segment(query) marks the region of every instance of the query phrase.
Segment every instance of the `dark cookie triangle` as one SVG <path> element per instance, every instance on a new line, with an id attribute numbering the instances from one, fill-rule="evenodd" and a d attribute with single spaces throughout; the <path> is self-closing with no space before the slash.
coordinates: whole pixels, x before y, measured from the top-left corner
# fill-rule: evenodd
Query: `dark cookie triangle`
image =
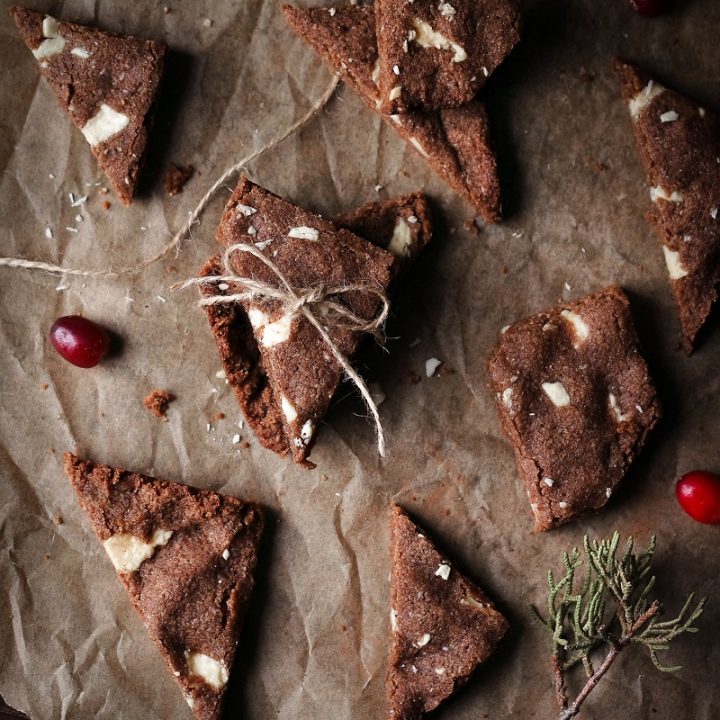
<path id="1" fill-rule="evenodd" d="M 66 452 L 65 469 L 81 505 L 114 565 L 133 605 L 142 618 L 198 720 L 217 720 L 221 715 L 228 677 L 234 661 L 240 631 L 253 586 L 253 576 L 263 524 L 263 515 L 259 506 L 235 498 L 86 461 Z"/>
<path id="2" fill-rule="evenodd" d="M 206 312 L 218 349 L 228 383 L 234 391 L 249 425 L 263 446 L 281 455 L 286 454 L 291 448 L 284 427 L 282 414 L 263 366 L 257 342 L 245 310 L 236 304 L 206 305 Z M 418 192 L 385 201 L 368 204 L 335 218 L 334 223 L 396 255 L 398 259 L 393 267 L 401 270 L 429 242 L 432 230 L 429 208 L 423 195 Z M 221 255 L 216 255 L 200 271 L 201 276 L 222 275 Z M 206 297 L 216 293 L 233 293 L 234 287 L 219 291 L 216 285 L 201 288 L 201 293 Z"/>
<path id="3" fill-rule="evenodd" d="M 517 0 L 475 0 L 471 2 L 450 0 L 415 0 L 411 2 L 397 2 L 393 0 L 377 0 L 375 4 L 376 26 L 380 59 L 378 81 L 384 112 L 429 111 L 461 106 L 471 101 L 484 84 L 487 78 L 501 63 L 520 39 L 520 9 Z"/>
<path id="4" fill-rule="evenodd" d="M 447 109 L 434 113 L 418 112 L 381 116 L 427 160 L 436 172 L 488 222 L 498 222 L 501 218 L 500 190 L 495 156 L 490 144 L 488 119 L 482 103 L 476 100 L 460 108 Z M 290 27 L 304 40 L 356 90 L 371 109 L 378 111 L 381 103 L 380 92 L 376 83 L 379 69 L 374 14 L 372 6 L 335 8 L 333 15 L 325 8 L 298 9 L 287 5 L 282 8 Z"/>
<path id="5" fill-rule="evenodd" d="M 393 505 L 391 519 L 391 617 L 392 645 L 387 675 L 388 717 L 392 720 L 419 720 L 424 714 L 433 710 L 467 680 L 476 667 L 491 655 L 507 630 L 508 623 L 479 588 L 461 574 L 399 507 Z"/>
<path id="6" fill-rule="evenodd" d="M 137 185 L 148 137 L 152 108 L 160 81 L 166 47 L 164 43 L 130 36 L 122 36 L 83 26 L 56 20 L 49 16 L 19 7 L 10 10 L 23 40 L 36 57 L 41 72 L 62 106 L 85 137 L 114 190 L 124 205 L 130 204 Z"/>
<path id="7" fill-rule="evenodd" d="M 647 215 L 657 232 L 662 245 L 681 324 L 683 348 L 688 354 L 692 351 L 697 333 L 705 322 L 717 297 L 717 287 L 720 282 L 720 117 L 684 96 L 663 86 L 637 67 L 617 61 L 616 68 L 622 83 L 622 96 L 628 103 L 638 146 L 645 168 L 653 206 Z"/>
<path id="8" fill-rule="evenodd" d="M 215 236 L 223 248 L 235 244 L 253 245 L 275 263 L 293 288 L 312 288 L 324 285 L 338 287 L 360 285 L 369 289 L 339 294 L 334 297 L 359 318 L 370 321 L 380 309 L 379 293 L 385 293 L 393 274 L 394 256 L 324 219 L 284 200 L 242 177 L 226 207 Z M 259 298 L 244 305 L 259 351 L 259 357 L 276 405 L 281 414 L 286 448 L 290 449 L 296 462 L 308 465 L 307 457 L 314 441 L 316 430 L 326 411 L 343 376 L 343 370 L 330 347 L 311 323 L 301 313 L 287 314 L 280 300 Z M 236 252 L 231 262 L 237 274 L 278 287 L 283 287 L 277 276 L 259 259 L 247 253 Z M 329 322 L 328 333 L 340 353 L 346 358 L 352 357 L 362 333 Z M 322 313 L 323 305 L 314 303 L 312 311 Z"/>

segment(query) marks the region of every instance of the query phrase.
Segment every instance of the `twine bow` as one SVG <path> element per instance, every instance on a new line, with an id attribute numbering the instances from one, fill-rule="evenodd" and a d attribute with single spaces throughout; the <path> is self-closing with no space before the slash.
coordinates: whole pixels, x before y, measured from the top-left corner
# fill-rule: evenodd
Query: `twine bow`
<path id="1" fill-rule="evenodd" d="M 328 327 L 345 328 L 354 332 L 368 332 L 379 336 L 389 313 L 389 301 L 383 290 L 370 285 L 354 284 L 333 286 L 322 284 L 307 288 L 294 288 L 276 264 L 257 247 L 249 244 L 240 243 L 229 246 L 223 254 L 224 275 L 195 278 L 170 286 L 172 290 L 184 289 L 191 286 L 226 283 L 241 287 L 242 291 L 237 293 L 204 297 L 198 302 L 202 306 L 221 304 L 231 304 L 259 299 L 277 300 L 283 305 L 284 315 L 301 315 L 312 324 L 347 376 L 357 387 L 374 421 L 377 437 L 378 453 L 384 458 L 386 446 L 385 438 L 377 407 L 366 384 L 337 346 L 329 334 Z M 230 262 L 235 251 L 247 253 L 258 259 L 271 270 L 281 283 L 280 287 L 235 273 Z M 377 295 L 381 306 L 379 312 L 369 320 L 359 316 L 333 298 L 356 291 L 368 292 Z"/>

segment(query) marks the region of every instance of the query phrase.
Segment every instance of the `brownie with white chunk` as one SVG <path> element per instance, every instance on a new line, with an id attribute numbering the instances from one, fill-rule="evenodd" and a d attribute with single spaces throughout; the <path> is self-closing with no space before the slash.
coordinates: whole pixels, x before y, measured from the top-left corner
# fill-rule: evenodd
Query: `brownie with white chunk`
<path id="1" fill-rule="evenodd" d="M 661 243 L 680 320 L 682 346 L 687 354 L 692 352 L 699 331 L 705 322 L 717 297 L 717 288 L 720 281 L 720 126 L 720 116 L 681 94 L 665 87 L 638 67 L 617 61 L 616 68 L 621 80 L 623 100 L 627 101 L 638 146 L 645 169 L 653 207 L 646 215 L 655 228 Z"/>
<path id="2" fill-rule="evenodd" d="M 280 404 L 276 402 L 250 322 L 244 308 L 236 304 L 216 304 L 205 307 L 228 383 L 233 389 L 249 425 L 263 446 L 281 455 L 291 450 L 284 427 Z M 432 234 L 430 209 L 422 193 L 413 193 L 380 202 L 370 203 L 334 218 L 335 224 L 394 254 L 397 258 L 393 268 L 394 273 L 401 271 L 428 243 Z M 223 275 L 221 255 L 216 255 L 207 262 L 199 276 Z M 231 294 L 238 289 L 226 283 L 221 287 L 214 285 L 201 287 L 201 294 L 206 297 L 216 294 Z"/>
<path id="3" fill-rule="evenodd" d="M 80 504 L 115 568 L 135 608 L 141 617 L 198 720 L 217 720 L 221 717 L 224 697 L 235 656 L 241 628 L 253 587 L 253 578 L 264 521 L 262 509 L 257 505 L 232 497 L 91 462 L 66 453 L 64 457 L 65 469 Z"/>
<path id="4" fill-rule="evenodd" d="M 503 429 L 514 447 L 518 468 L 528 494 L 537 532 L 568 522 L 583 512 L 603 508 L 646 441 L 647 436 L 661 416 L 660 405 L 645 361 L 640 353 L 628 299 L 620 288 L 612 287 L 534 315 L 507 328 L 502 334 L 488 361 L 489 384 L 494 392 Z"/>
<path id="5" fill-rule="evenodd" d="M 152 118 L 152 111 L 162 73 L 166 46 L 163 42 L 109 33 L 93 28 L 57 20 L 50 16 L 20 7 L 14 7 L 10 10 L 23 40 L 38 61 L 39 69 L 60 103 L 83 134 L 120 201 L 126 206 L 131 204 L 141 170 Z"/>
<path id="6" fill-rule="evenodd" d="M 401 114 L 381 115 L 417 152 L 424 157 L 439 176 L 456 192 L 469 202 L 487 223 L 495 223 L 501 219 L 500 188 L 495 157 L 490 140 L 489 122 L 483 105 L 478 99 L 460 108 L 444 109 L 438 112 L 412 112 Z M 326 7 L 301 9 L 286 5 L 282 9 L 290 27 L 345 79 L 371 109 L 377 112 L 381 104 L 381 96 L 377 85 L 379 64 L 375 28 L 375 14 L 372 6 L 334 8 L 331 14 Z"/>
<path id="7" fill-rule="evenodd" d="M 321 323 L 339 352 L 348 359 L 356 349 L 362 335 L 326 303 L 338 303 L 362 322 L 371 321 L 381 309 L 381 299 L 394 275 L 395 256 L 329 221 L 288 202 L 242 177 L 227 204 L 216 234 L 219 244 L 225 248 L 236 244 L 252 246 L 273 262 L 295 292 L 303 294 L 312 289 L 354 287 L 350 290 L 313 301 L 308 308 Z M 264 444 L 281 453 L 290 451 L 295 461 L 308 467 L 315 467 L 307 459 L 315 439 L 316 431 L 343 377 L 343 370 L 329 344 L 302 312 L 290 310 L 279 298 L 259 297 L 240 303 L 250 325 L 257 349 L 256 362 L 249 376 L 241 372 L 236 377 L 255 378 L 265 390 L 257 397 L 264 408 L 271 401 L 276 409 L 262 430 L 269 440 Z M 259 258 L 245 252 L 234 252 L 230 260 L 237 276 L 255 280 L 285 291 L 285 286 L 274 271 Z M 210 286 L 210 293 L 234 291 L 224 287 Z M 250 337 L 243 333 L 244 343 Z"/>
<path id="8" fill-rule="evenodd" d="M 391 511 L 391 620 L 392 644 L 386 681 L 389 720 L 419 720 L 424 714 L 433 710 L 467 681 L 476 668 L 490 656 L 509 628 L 507 621 L 480 589 L 463 575 L 401 508 L 393 505 Z"/>
<path id="9" fill-rule="evenodd" d="M 378 78 L 382 112 L 395 113 L 416 110 L 428 111 L 461 106 L 471 101 L 484 84 L 487 78 L 503 61 L 520 39 L 520 8 L 517 0 L 439 0 L 416 0 L 410 3 L 391 0 L 377 0 L 375 4 L 376 30 L 379 55 Z"/>

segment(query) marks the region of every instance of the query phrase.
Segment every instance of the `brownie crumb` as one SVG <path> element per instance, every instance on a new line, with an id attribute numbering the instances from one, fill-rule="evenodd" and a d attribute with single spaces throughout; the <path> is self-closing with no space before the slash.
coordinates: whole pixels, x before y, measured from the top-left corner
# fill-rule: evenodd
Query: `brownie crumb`
<path id="1" fill-rule="evenodd" d="M 109 210 L 111 206 L 112 203 L 111 202 L 106 200 L 106 201 L 103 202 L 103 207 L 105 210 Z"/>
<path id="2" fill-rule="evenodd" d="M 154 415 L 159 418 L 165 418 L 170 403 L 175 400 L 175 396 L 171 392 L 164 390 L 154 390 L 143 399 L 144 406 Z"/>
<path id="3" fill-rule="evenodd" d="M 54 518 L 54 520 L 55 524 L 59 526 L 64 524 L 64 519 L 61 514 L 57 514 Z"/>
<path id="4" fill-rule="evenodd" d="M 185 185 L 193 176 L 195 171 L 193 165 L 181 166 L 171 162 L 171 165 L 166 172 L 163 179 L 163 186 L 166 194 L 173 196 L 181 193 Z"/>
<path id="5" fill-rule="evenodd" d="M 40 385 L 40 389 L 44 391 L 48 389 L 49 386 L 48 383 L 44 383 Z"/>
<path id="6" fill-rule="evenodd" d="M 219 421 L 224 419 L 225 417 L 225 413 L 221 412 L 216 412 L 214 416 L 215 421 Z"/>

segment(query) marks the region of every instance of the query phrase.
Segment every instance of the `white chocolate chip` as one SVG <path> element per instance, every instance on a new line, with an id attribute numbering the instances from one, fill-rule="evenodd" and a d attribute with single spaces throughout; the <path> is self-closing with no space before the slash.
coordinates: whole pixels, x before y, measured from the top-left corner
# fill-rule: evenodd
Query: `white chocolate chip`
<path id="1" fill-rule="evenodd" d="M 402 217 L 398 217 L 395 224 L 390 242 L 386 249 L 394 255 L 401 257 L 409 257 L 413 238 L 409 225 Z"/>
<path id="2" fill-rule="evenodd" d="M 294 315 L 290 314 L 282 315 L 277 321 L 269 323 L 264 326 L 263 332 L 261 340 L 261 344 L 266 347 L 272 347 L 288 340 L 291 333 L 292 323 Z"/>
<path id="3" fill-rule="evenodd" d="M 226 685 L 229 677 L 227 669 L 223 663 L 203 653 L 189 652 L 186 660 L 189 673 L 192 676 L 201 678 L 205 683 L 215 690 L 219 690 Z"/>
<path id="4" fill-rule="evenodd" d="M 428 358 L 425 363 L 425 371 L 428 378 L 434 376 L 438 368 L 442 365 L 442 361 L 436 358 Z"/>
<path id="5" fill-rule="evenodd" d="M 570 397 L 565 388 L 561 382 L 544 382 L 541 387 L 553 404 L 557 407 L 562 407 L 570 405 Z"/>
<path id="6" fill-rule="evenodd" d="M 398 65 L 394 65 L 392 69 L 394 74 L 399 76 L 400 74 L 400 69 Z"/>
<path id="7" fill-rule="evenodd" d="M 90 57 L 91 53 L 85 49 L 81 47 L 76 47 L 71 50 L 71 54 L 72 54 L 82 59 L 86 59 Z"/>
<path id="8" fill-rule="evenodd" d="M 682 264 L 679 252 L 671 250 L 667 246 L 663 246 L 664 255 L 669 274 L 671 280 L 678 280 L 688 275 L 687 271 Z"/>
<path id="9" fill-rule="evenodd" d="M 678 120 L 679 116 L 677 112 L 673 110 L 671 110 L 661 114 L 660 117 L 661 122 L 664 123 L 673 122 Z"/>
<path id="10" fill-rule="evenodd" d="M 608 400 L 612 411 L 615 417 L 618 422 L 623 422 L 627 421 L 629 416 L 623 413 L 619 405 L 616 397 L 613 393 L 609 393 Z"/>
<path id="11" fill-rule="evenodd" d="M 589 336 L 589 328 L 580 315 L 569 310 L 562 310 L 561 315 L 572 327 L 575 339 L 573 344 L 576 348 L 583 343 Z"/>
<path id="12" fill-rule="evenodd" d="M 136 572 L 144 562 L 153 556 L 156 548 L 166 545 L 173 534 L 173 530 L 155 529 L 148 543 L 131 534 L 121 533 L 113 535 L 103 542 L 103 546 L 117 571 L 122 572 Z"/>
<path id="13" fill-rule="evenodd" d="M 89 144 L 93 147 L 99 145 L 120 132 L 128 125 L 130 120 L 128 116 L 115 110 L 108 105 L 103 103 L 96 115 L 89 120 L 81 129 L 81 131 Z"/>
<path id="14" fill-rule="evenodd" d="M 431 638 L 430 634 L 424 633 L 420 638 L 416 640 L 414 644 L 417 648 L 421 648 L 425 646 L 429 643 Z"/>
<path id="15" fill-rule="evenodd" d="M 503 404 L 508 410 L 512 409 L 512 402 L 513 388 L 509 387 L 504 389 L 502 393 L 502 400 Z"/>
<path id="16" fill-rule="evenodd" d="M 651 201 L 656 203 L 660 199 L 672 202 L 678 203 L 683 201 L 683 195 L 677 191 L 673 191 L 669 194 L 665 189 L 660 186 L 650 188 L 650 195 Z"/>
<path id="17" fill-rule="evenodd" d="M 457 63 L 466 60 L 468 56 L 462 47 L 431 27 L 428 23 L 419 18 L 413 18 L 412 22 L 416 33 L 414 40 L 417 44 L 424 48 L 432 48 L 442 50 L 452 50 L 454 53 L 452 61 Z"/>
<path id="18" fill-rule="evenodd" d="M 258 211 L 255 208 L 241 203 L 237 203 L 236 208 L 237 212 L 245 216 L 250 216 Z"/>
<path id="19" fill-rule="evenodd" d="M 319 230 L 305 226 L 297 226 L 299 227 L 294 227 L 289 230 L 287 236 L 290 238 L 307 240 L 312 241 L 317 241 L 319 238 Z"/>
<path id="20" fill-rule="evenodd" d="M 637 121 L 642 112 L 652 101 L 656 97 L 663 93 L 667 88 L 652 80 L 650 80 L 646 87 L 633 98 L 629 102 L 629 109 L 632 118 Z"/>
<path id="21" fill-rule="evenodd" d="M 298 415 L 296 409 L 283 394 L 281 397 L 281 408 L 284 415 L 288 422 L 291 423 L 296 420 Z"/>
<path id="22" fill-rule="evenodd" d="M 440 577 L 444 580 L 448 580 L 451 570 L 450 564 L 445 563 L 441 563 L 435 572 L 434 575 Z"/>

